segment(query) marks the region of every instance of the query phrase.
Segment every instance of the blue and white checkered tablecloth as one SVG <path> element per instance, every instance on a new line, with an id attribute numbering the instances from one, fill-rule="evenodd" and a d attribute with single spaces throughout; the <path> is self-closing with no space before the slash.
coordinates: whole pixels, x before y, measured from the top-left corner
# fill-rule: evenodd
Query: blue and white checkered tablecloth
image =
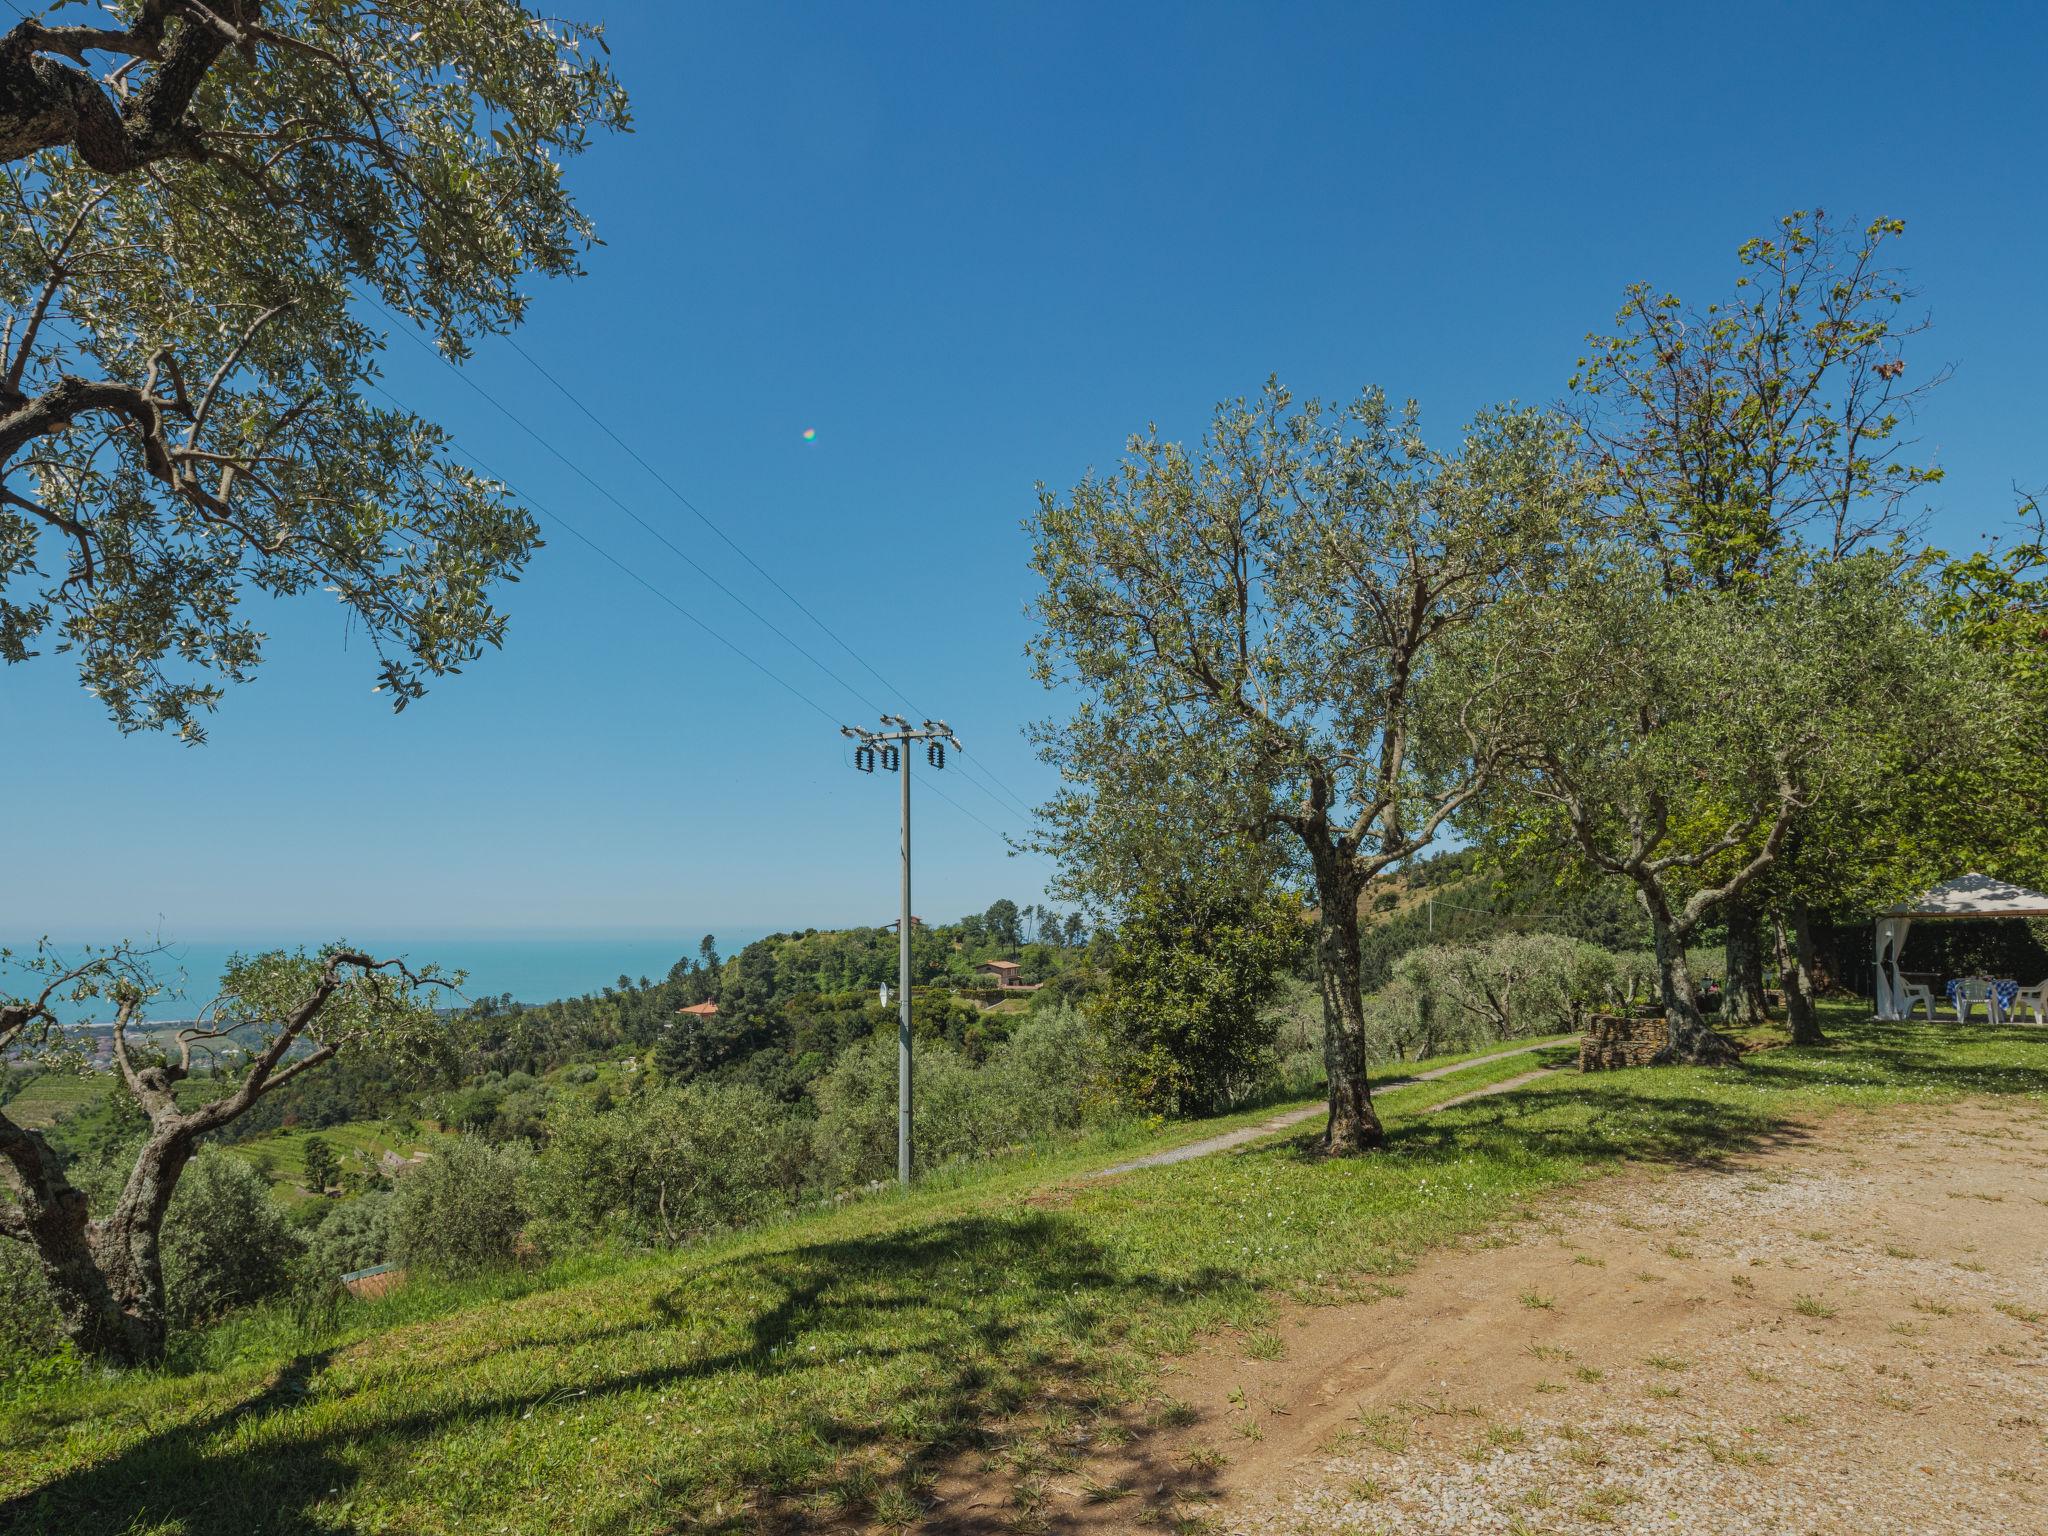
<path id="1" fill-rule="evenodd" d="M 1996 999 L 1996 1014 L 2001 1017 L 2009 1017 L 2013 1011 L 2019 987 L 2017 980 L 1998 979 L 1989 982 L 1989 989 Z M 1967 979 L 1955 979 L 1948 982 L 1945 989 L 1949 999 L 1959 1018 L 1963 1015 L 1962 993 Z"/>

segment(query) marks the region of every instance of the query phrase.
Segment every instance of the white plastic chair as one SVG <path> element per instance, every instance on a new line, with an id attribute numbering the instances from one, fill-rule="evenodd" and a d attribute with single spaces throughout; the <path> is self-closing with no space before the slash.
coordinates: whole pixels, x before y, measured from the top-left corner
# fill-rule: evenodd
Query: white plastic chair
<path id="1" fill-rule="evenodd" d="M 2048 1021 L 2043 1015 L 2048 1015 L 2048 979 L 2032 987 L 2020 989 L 2014 998 L 2014 1015 L 2028 1011 L 2032 1013 L 2035 1025 L 2040 1025 Z"/>
<path id="2" fill-rule="evenodd" d="M 1958 1023 L 1970 1022 L 1977 1005 L 1982 1004 L 1985 1010 L 1987 1023 L 1996 1024 L 2001 1022 L 1996 995 L 1989 980 L 1981 978 L 1969 978 L 1962 981 L 1957 993 L 1954 1005 Z"/>
<path id="3" fill-rule="evenodd" d="M 1931 989 L 1923 984 L 1902 981 L 1898 984 L 1902 1003 L 1901 1017 L 1910 1021 L 1915 1007 L 1924 1007 L 1929 1025 L 1935 1023 L 1935 1000 Z"/>

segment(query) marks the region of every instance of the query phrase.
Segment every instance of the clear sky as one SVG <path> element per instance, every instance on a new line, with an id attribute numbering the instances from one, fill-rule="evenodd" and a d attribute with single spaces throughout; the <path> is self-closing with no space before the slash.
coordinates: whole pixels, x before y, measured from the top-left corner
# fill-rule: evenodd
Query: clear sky
<path id="1" fill-rule="evenodd" d="M 2048 25 L 2023 6 L 708 5 L 602 0 L 617 68 L 635 95 L 636 133 L 598 145 L 571 173 L 605 240 L 581 282 L 544 288 L 520 343 L 926 713 L 952 720 L 976 761 L 1028 800 L 1048 787 L 1019 730 L 1049 705 L 1023 671 L 1033 482 L 1068 485 L 1148 421 L 1194 437 L 1215 401 L 1277 373 L 1300 393 L 1348 393 L 1371 381 L 1418 400 L 1444 441 L 1485 401 L 1557 397 L 1585 332 L 1606 322 L 1630 279 L 1716 296 L 1732 279 L 1733 247 L 1794 207 L 1908 220 L 1903 247 L 1935 326 L 1911 366 L 1956 365 L 1919 427 L 1949 477 L 1934 502 L 1936 533 L 1958 545 L 2009 516 L 2012 484 L 2047 484 L 2048 194 L 2040 104 Z M 556 526 L 512 604 L 510 645 L 395 718 L 371 692 L 373 660 L 319 600 L 262 607 L 270 655 L 259 681 L 230 693 L 205 748 L 117 735 L 59 657 L 0 673 L 0 935 L 107 938 L 154 929 L 185 939 L 498 931 L 684 931 L 887 920 L 895 911 L 895 781 L 851 773 L 832 723 L 900 702 L 738 559 L 507 346 L 486 343 L 468 372 L 556 448 L 869 697 L 856 697 L 727 599 L 458 380 L 394 339 L 390 385 L 519 487 L 817 702 L 814 711 Z M 1003 852 L 1020 815 L 949 770 L 941 786 L 976 817 L 921 797 L 918 911 L 935 919 L 1038 892 L 1042 871 Z"/>

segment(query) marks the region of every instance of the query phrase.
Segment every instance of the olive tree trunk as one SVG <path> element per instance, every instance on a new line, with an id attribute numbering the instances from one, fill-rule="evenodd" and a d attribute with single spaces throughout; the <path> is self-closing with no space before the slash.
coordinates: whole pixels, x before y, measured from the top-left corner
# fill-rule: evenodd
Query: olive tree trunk
<path id="1" fill-rule="evenodd" d="M 1794 904 L 1775 926 L 1782 988 L 1786 997 L 1788 1021 L 1792 1044 L 1800 1046 L 1825 1044 L 1827 1038 L 1820 1026 L 1815 1000 L 1816 991 L 1813 963 L 1814 950 L 1809 912 L 1803 904 Z"/>
<path id="2" fill-rule="evenodd" d="M 18 1187 L 29 1197 L 21 1202 L 18 1235 L 35 1247 L 64 1332 L 82 1355 L 122 1367 L 150 1364 L 162 1359 L 168 1332 L 160 1245 L 161 1228 L 178 1178 L 195 1151 L 194 1138 L 178 1134 L 153 1136 L 143 1148 L 114 1211 L 102 1221 L 90 1218 L 85 1195 L 67 1181 L 56 1153 L 38 1133 L 0 1121 L 0 1131 Z"/>
<path id="3" fill-rule="evenodd" d="M 1665 1048 L 1655 1059 L 1661 1064 L 1724 1065 L 1739 1063 L 1740 1055 L 1733 1043 L 1711 1027 L 1699 1008 L 1696 985 L 1686 957 L 1686 944 L 1696 924 L 1676 919 L 1660 893 L 1646 888 L 1639 893 L 1652 921 L 1654 947 L 1659 966 L 1661 997 L 1670 1037 Z"/>
<path id="4" fill-rule="evenodd" d="M 1324 1148 L 1333 1154 L 1347 1155 L 1382 1146 L 1386 1136 L 1372 1103 L 1367 1070 L 1367 1044 L 1362 995 L 1362 960 L 1357 913 L 1363 883 L 1351 862 L 1333 850 L 1311 848 L 1318 896 L 1316 944 L 1325 1022 L 1324 1046 L 1330 1108 Z"/>
<path id="5" fill-rule="evenodd" d="M 1761 1024 L 1767 1020 L 1761 914 L 1746 901 L 1735 899 L 1726 904 L 1727 944 L 1727 993 L 1724 1005 L 1730 1017 L 1746 1024 Z"/>

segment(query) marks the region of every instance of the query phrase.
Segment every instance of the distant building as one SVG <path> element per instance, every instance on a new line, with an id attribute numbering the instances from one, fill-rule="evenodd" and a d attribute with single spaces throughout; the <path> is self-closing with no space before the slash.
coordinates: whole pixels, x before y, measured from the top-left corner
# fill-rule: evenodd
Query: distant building
<path id="1" fill-rule="evenodd" d="M 676 1010 L 678 1015 L 699 1018 L 709 1018 L 717 1015 L 720 1010 L 715 1002 L 708 1001 L 699 1004 L 682 1007 Z"/>
<path id="2" fill-rule="evenodd" d="M 1020 981 L 1021 966 L 1019 962 L 1004 960 L 989 960 L 976 967 L 977 975 L 993 980 L 999 988 L 1011 990 L 1035 990 L 1036 984 L 1027 984 Z"/>

